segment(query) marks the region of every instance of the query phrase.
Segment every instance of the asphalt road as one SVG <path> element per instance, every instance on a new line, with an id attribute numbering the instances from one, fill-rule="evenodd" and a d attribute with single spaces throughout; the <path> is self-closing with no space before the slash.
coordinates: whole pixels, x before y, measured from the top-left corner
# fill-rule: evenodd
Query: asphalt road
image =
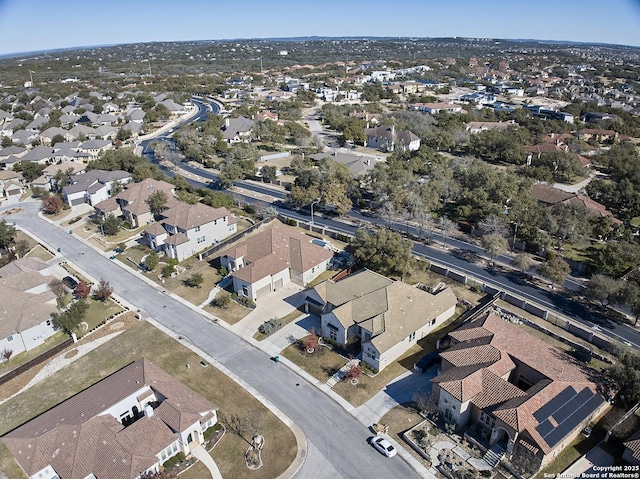
<path id="1" fill-rule="evenodd" d="M 378 477 L 383 478 L 407 478 L 420 477 L 408 464 L 399 458 L 388 460 L 375 451 L 365 441 L 372 434 L 357 420 L 331 399 L 285 366 L 273 362 L 267 355 L 219 325 L 210 322 L 193 310 L 144 282 L 132 272 L 118 265 L 80 240 L 36 215 L 40 202 L 20 205 L 24 208 L 24 212 L 4 217 L 10 223 L 14 222 L 55 249 L 60 247 L 62 255 L 95 278 L 105 278 L 120 297 L 146 312 L 161 324 L 186 338 L 248 383 L 267 399 L 273 403 L 301 428 L 307 438 L 309 457 L 296 477 L 305 478 L 329 477 L 346 478 Z"/>
<path id="2" fill-rule="evenodd" d="M 415 242 L 413 251 L 417 255 L 442 265 L 473 276 L 482 282 L 521 296 L 552 311 L 556 311 L 588 326 L 607 336 L 630 344 L 640 348 L 640 332 L 626 325 L 605 319 L 602 315 L 566 295 L 536 287 L 511 270 L 506 271 L 499 268 L 492 268 L 457 257 L 442 250 L 437 243 L 446 244 L 452 248 L 468 250 L 485 259 L 489 259 L 484 249 L 474 244 L 454 238 L 446 238 L 436 231 L 431 238 L 435 243 L 430 246 Z M 415 237 L 424 237 L 424 233 L 412 226 L 402 222 L 393 221 L 389 222 L 380 218 L 365 216 L 356 211 L 351 211 L 345 214 L 346 222 L 319 215 L 314 215 L 314 224 L 328 226 L 333 230 L 349 234 L 354 234 L 358 226 L 384 226 Z M 236 181 L 236 185 L 264 196 L 269 196 L 284 200 L 286 193 L 251 181 Z M 214 173 L 182 163 L 179 168 L 212 180 L 218 179 Z M 272 205 L 266 201 L 234 192 L 229 192 L 238 200 L 264 207 Z M 579 280 L 568 277 L 563 285 L 567 290 L 579 293 L 583 286 Z M 311 218 L 303 213 L 277 207 L 276 209 L 283 214 L 307 221 Z M 189 121 L 197 121 L 205 118 L 208 111 L 206 105 L 196 103 L 200 109 L 199 114 Z M 494 259 L 494 263 L 508 265 L 513 257 L 509 255 L 502 255 Z M 306 119 L 316 130 L 322 126 L 308 113 Z M 198 188 L 207 185 L 193 180 L 187 180 Z M 153 152 L 146 152 L 147 159 L 155 163 Z M 219 112 L 218 106 L 212 102 L 213 113 Z M 165 169 L 166 173 L 173 177 L 174 172 Z"/>

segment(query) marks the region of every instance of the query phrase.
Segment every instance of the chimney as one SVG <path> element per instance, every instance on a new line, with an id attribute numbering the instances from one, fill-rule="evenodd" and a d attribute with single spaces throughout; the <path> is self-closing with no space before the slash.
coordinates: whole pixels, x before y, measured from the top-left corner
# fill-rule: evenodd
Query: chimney
<path id="1" fill-rule="evenodd" d="M 146 404 L 144 407 L 144 412 L 147 417 L 150 418 L 154 416 L 154 412 L 152 407 L 150 404 Z"/>

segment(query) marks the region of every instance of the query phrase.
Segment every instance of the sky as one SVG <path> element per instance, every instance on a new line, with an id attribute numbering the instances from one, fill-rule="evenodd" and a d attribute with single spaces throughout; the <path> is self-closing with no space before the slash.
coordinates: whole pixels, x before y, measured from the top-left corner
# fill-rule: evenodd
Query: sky
<path id="1" fill-rule="evenodd" d="M 384 0 L 239 0 L 0 0 L 0 55 L 72 47 L 157 41 L 174 41 L 315 36 L 367 36 L 499 38 L 508 39 L 522 38 L 607 43 L 640 46 L 640 0 L 399 0 L 395 2 Z"/>

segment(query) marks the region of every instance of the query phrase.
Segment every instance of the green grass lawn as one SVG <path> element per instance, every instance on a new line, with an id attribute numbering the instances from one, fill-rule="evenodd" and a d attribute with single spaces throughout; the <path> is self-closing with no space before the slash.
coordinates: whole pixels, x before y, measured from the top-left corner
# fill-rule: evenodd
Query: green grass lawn
<path id="1" fill-rule="evenodd" d="M 244 455 L 248 445 L 242 438 L 228 432 L 211 454 L 220 468 L 223 477 L 235 478 L 270 479 L 278 476 L 291 464 L 297 452 L 295 437 L 288 427 L 239 385 L 212 366 L 204 368 L 199 365 L 201 358 L 146 322 L 138 322 L 126 331 L 58 372 L 15 397 L 0 405 L 0 434 L 4 434 L 133 361 L 144 356 L 215 404 L 221 417 L 227 414 L 246 414 L 265 413 L 263 432 L 265 444 L 262 454 L 264 466 L 256 471 L 251 471 L 245 466 Z M 8 451 L 0 448 L 0 463 L 4 471 L 8 471 L 4 464 L 12 461 L 7 456 Z M 10 478 L 21 477 L 7 472 Z"/>
<path id="2" fill-rule="evenodd" d="M 108 318 L 124 310 L 124 309 L 112 300 L 108 300 L 104 302 L 92 299 L 88 300 L 89 307 L 85 319 L 88 326 L 87 329 L 81 329 L 78 333 L 78 337 L 81 337 L 96 327 Z"/>

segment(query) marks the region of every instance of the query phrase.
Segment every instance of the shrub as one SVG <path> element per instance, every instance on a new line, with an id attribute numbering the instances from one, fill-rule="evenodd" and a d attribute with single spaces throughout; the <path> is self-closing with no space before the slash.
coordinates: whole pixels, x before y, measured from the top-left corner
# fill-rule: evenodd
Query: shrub
<path id="1" fill-rule="evenodd" d="M 244 211 L 249 214 L 255 214 L 256 212 L 256 208 L 254 205 L 250 204 L 246 204 L 243 208 Z"/>
<path id="2" fill-rule="evenodd" d="M 212 306 L 217 307 L 223 309 L 228 309 L 229 304 L 231 300 L 230 296 L 227 294 L 222 294 L 215 298 L 211 303 Z"/>
<path id="3" fill-rule="evenodd" d="M 237 301 L 241 304 L 248 308 L 254 309 L 255 305 L 254 301 L 250 298 L 246 297 L 238 297 Z"/>
<path id="4" fill-rule="evenodd" d="M 226 267 L 221 267 L 219 271 L 219 273 L 223 278 L 227 276 L 229 273 Z"/>
<path id="5" fill-rule="evenodd" d="M 355 364 L 352 364 L 348 369 L 345 375 L 345 379 L 356 379 L 362 376 L 362 371 L 359 365 Z"/>
<path id="6" fill-rule="evenodd" d="M 259 326 L 258 331 L 266 336 L 269 336 L 277 331 L 283 327 L 284 325 L 283 321 L 279 318 L 272 318 Z"/>
<path id="7" fill-rule="evenodd" d="M 211 438 L 216 432 L 222 429 L 222 425 L 218 423 L 208 428 L 204 433 L 204 439 L 207 440 Z"/>
<path id="8" fill-rule="evenodd" d="M 173 467 L 179 463 L 185 460 L 185 455 L 183 452 L 179 452 L 176 456 L 174 456 L 165 462 L 163 465 L 165 468 L 169 469 Z"/>

